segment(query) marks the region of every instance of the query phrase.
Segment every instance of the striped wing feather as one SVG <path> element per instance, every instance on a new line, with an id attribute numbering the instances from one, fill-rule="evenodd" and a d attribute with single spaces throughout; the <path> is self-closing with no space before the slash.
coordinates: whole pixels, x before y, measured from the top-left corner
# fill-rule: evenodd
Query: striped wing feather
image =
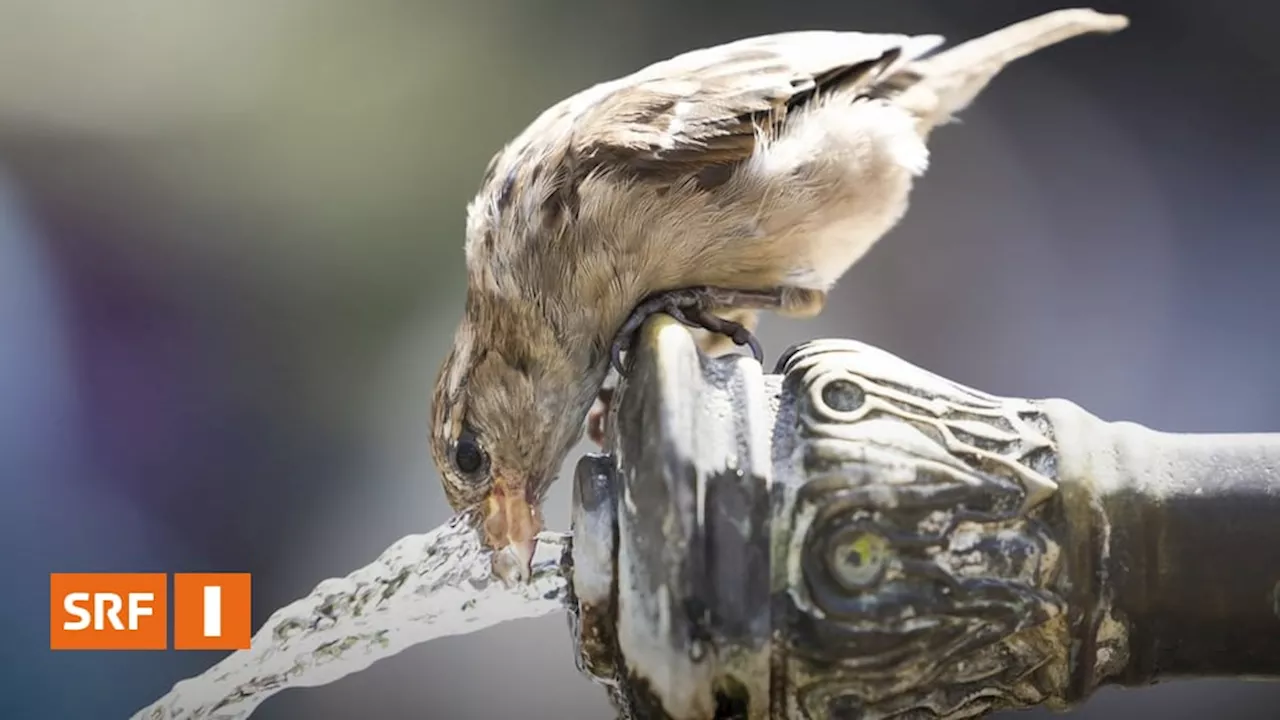
<path id="1" fill-rule="evenodd" d="M 758 37 L 692 52 L 655 64 L 617 82 L 616 87 L 578 117 L 575 155 L 610 164 L 619 163 L 640 174 L 665 176 L 689 174 L 707 166 L 736 163 L 752 155 L 759 131 L 775 131 L 788 115 L 816 97 L 834 90 L 862 91 L 871 96 L 904 65 L 939 45 L 941 37 L 808 31 Z"/>

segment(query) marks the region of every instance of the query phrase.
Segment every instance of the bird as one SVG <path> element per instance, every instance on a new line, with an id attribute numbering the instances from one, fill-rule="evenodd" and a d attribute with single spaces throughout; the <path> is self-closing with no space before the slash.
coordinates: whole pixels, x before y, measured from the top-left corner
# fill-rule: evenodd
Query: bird
<path id="1" fill-rule="evenodd" d="M 1009 62 L 1081 34 L 1110 34 L 1128 26 L 1128 17 L 1078 8 L 1047 12 L 941 51 L 942 35 L 794 29 L 691 50 L 578 92 L 547 108 L 492 157 L 465 215 L 465 305 L 450 347 L 437 373 L 432 396 L 430 446 L 448 503 L 457 511 L 474 510 L 487 547 L 506 553 L 520 575 L 527 577 L 543 522 L 542 506 L 564 460 L 581 437 L 612 369 L 625 374 L 631 340 L 647 316 L 664 312 L 692 328 L 704 353 L 719 354 L 745 344 L 760 358 L 754 331 L 761 311 L 802 319 L 819 314 L 833 285 L 904 217 L 914 181 L 928 169 L 931 132 L 956 118 Z"/>

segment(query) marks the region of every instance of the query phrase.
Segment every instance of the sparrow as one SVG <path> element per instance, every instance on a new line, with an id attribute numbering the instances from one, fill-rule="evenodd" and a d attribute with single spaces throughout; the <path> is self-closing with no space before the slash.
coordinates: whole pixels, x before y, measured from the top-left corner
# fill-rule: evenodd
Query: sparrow
<path id="1" fill-rule="evenodd" d="M 526 577 L 542 524 L 541 505 L 613 367 L 625 373 L 624 358 L 637 329 L 652 313 L 665 313 L 694 328 L 702 351 L 714 355 L 744 344 L 760 357 L 753 333 L 761 311 L 806 318 L 820 313 L 835 282 L 903 217 L 913 181 L 928 169 L 930 133 L 966 107 L 1008 63 L 1050 45 L 1087 33 L 1111 33 L 1128 26 L 1127 17 L 1069 8 L 1041 15 L 937 53 L 942 36 L 813 30 L 781 32 L 690 51 L 580 92 L 548 108 L 491 159 L 467 212 L 465 251 L 467 286 L 463 315 L 434 384 L 430 445 L 449 502 L 456 511 L 479 506 L 485 542 L 494 550 L 509 551 Z"/>

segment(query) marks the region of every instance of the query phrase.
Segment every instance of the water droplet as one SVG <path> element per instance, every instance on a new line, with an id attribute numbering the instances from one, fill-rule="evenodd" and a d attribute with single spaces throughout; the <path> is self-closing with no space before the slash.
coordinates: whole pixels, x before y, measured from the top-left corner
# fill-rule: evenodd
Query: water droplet
<path id="1" fill-rule="evenodd" d="M 694 662 L 700 662 L 705 658 L 707 653 L 705 645 L 702 641 L 694 640 L 690 642 L 689 651 L 689 657 Z"/>

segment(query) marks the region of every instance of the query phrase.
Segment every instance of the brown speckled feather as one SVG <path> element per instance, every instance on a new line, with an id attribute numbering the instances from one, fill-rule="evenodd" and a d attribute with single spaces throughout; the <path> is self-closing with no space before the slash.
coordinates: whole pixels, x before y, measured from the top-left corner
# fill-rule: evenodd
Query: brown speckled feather
<path id="1" fill-rule="evenodd" d="M 941 37 L 825 31 L 797 31 L 747 39 L 686 53 L 651 65 L 625 77 L 583 90 L 546 110 L 492 159 L 470 212 L 467 251 L 473 289 L 552 302 L 542 313 L 554 325 L 564 325 L 551 288 L 524 281 L 532 276 L 558 284 L 581 282 L 585 300 L 630 297 L 627 273 L 583 272 L 584 267 L 602 269 L 591 255 L 625 242 L 606 228 L 587 232 L 598 221 L 582 218 L 583 193 L 591 178 L 613 177 L 620 183 L 643 181 L 659 192 L 672 185 L 708 191 L 727 183 L 735 169 L 755 154 L 761 143 L 776 139 L 795 115 L 832 93 L 879 100 L 898 91 L 914 77 L 905 67 L 943 42 Z M 612 196 L 604 191 L 586 198 L 599 204 Z M 621 306 L 604 308 L 603 316 L 614 317 Z M 651 275 L 668 278 L 672 273 L 659 269 Z"/>
<path id="2" fill-rule="evenodd" d="M 521 169 L 542 156 L 549 139 L 563 137 L 565 158 L 578 164 L 581 173 L 604 166 L 639 175 L 669 179 L 695 172 L 704 166 L 737 162 L 749 157 L 760 133 L 773 133 L 789 114 L 826 91 L 860 89 L 874 95 L 877 84 L 942 42 L 942 37 L 823 31 L 798 31 L 746 39 L 715 47 L 692 51 L 649 66 L 623 78 L 591 87 L 549 108 L 492 160 L 485 174 L 485 188 L 499 182 L 496 197 L 510 199 Z"/>
<path id="3" fill-rule="evenodd" d="M 792 112 L 824 93 L 840 90 L 874 94 L 880 81 L 943 40 L 937 36 L 916 37 L 811 31 L 752 38 L 710 50 L 696 51 L 649 67 L 623 80 L 620 85 L 579 116 L 574 148 L 581 157 L 606 159 L 640 173 L 668 178 L 694 172 L 706 165 L 735 163 L 750 157 L 760 135 L 772 136 Z"/>

